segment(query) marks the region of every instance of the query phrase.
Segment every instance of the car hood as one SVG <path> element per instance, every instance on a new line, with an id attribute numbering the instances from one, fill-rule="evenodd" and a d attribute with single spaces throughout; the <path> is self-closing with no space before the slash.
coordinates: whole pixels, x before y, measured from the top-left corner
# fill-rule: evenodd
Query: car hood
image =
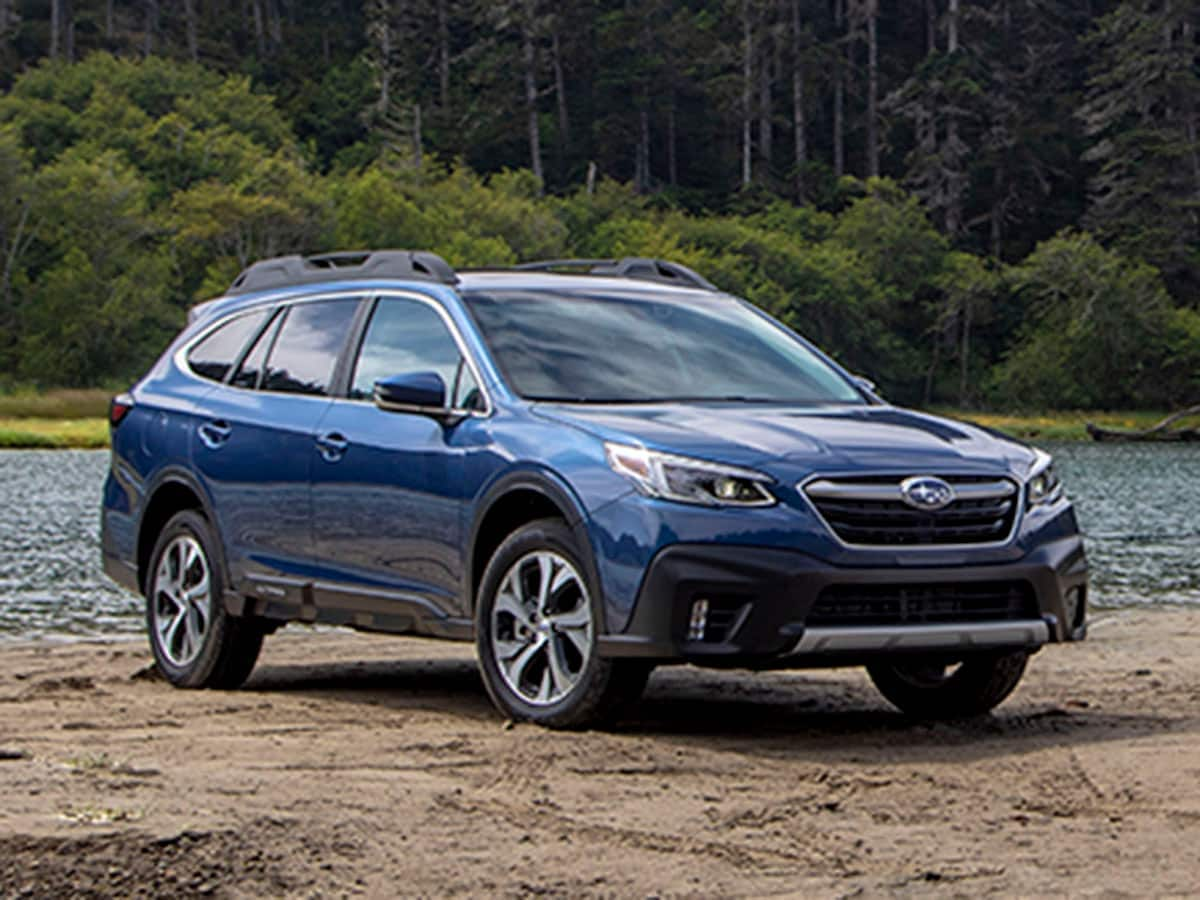
<path id="1" fill-rule="evenodd" d="M 1025 473 L 1033 460 L 1033 451 L 1024 445 L 973 425 L 890 406 L 798 407 L 716 403 L 601 406 L 537 404 L 535 414 L 580 428 L 604 440 L 637 444 L 661 451 L 761 469 L 788 477 L 814 472 L 904 471 L 938 473 Z"/>

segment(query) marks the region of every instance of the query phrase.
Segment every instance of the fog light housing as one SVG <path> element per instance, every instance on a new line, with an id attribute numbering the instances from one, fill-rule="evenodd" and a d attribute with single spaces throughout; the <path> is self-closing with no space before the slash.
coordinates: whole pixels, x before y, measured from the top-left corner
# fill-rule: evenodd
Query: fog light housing
<path id="1" fill-rule="evenodd" d="M 694 601 L 691 608 L 687 637 L 688 641 L 703 641 L 705 636 L 710 602 L 706 599 L 702 598 Z"/>

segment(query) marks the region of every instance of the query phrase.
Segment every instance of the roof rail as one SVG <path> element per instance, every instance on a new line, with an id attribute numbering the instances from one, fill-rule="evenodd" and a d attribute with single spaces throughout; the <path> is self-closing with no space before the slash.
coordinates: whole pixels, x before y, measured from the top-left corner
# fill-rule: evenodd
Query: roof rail
<path id="1" fill-rule="evenodd" d="M 532 262 L 516 265 L 512 269 L 530 271 L 552 271 L 558 269 L 584 269 L 587 274 L 603 275 L 651 281 L 711 291 L 718 290 L 713 284 L 693 270 L 680 264 L 659 259 L 636 257 L 625 257 L 620 259 L 562 259 Z"/>
<path id="2" fill-rule="evenodd" d="M 343 251 L 309 256 L 291 255 L 267 259 L 254 263 L 242 271 L 225 294 L 232 295 L 331 279 L 398 278 L 432 281 L 452 285 L 458 282 L 457 273 L 439 256 L 427 251 L 379 250 L 375 251 Z"/>

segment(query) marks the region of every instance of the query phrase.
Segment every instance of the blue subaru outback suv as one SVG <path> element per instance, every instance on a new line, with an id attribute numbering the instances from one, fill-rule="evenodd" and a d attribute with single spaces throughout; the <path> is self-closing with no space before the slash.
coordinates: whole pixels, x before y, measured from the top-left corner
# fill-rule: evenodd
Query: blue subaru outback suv
<path id="1" fill-rule="evenodd" d="M 194 308 L 189 323 L 150 371 L 111 405 L 112 457 L 103 499 L 102 556 L 110 577 L 144 595 L 150 644 L 162 674 L 181 687 L 235 687 L 249 676 L 265 635 L 289 620 L 475 642 L 485 687 L 503 714 L 561 728 L 599 722 L 638 697 L 653 666 L 670 663 L 752 668 L 864 665 L 884 696 L 912 716 L 961 717 L 989 711 L 1014 689 L 1032 651 L 1085 635 L 1087 566 L 1075 516 L 1047 454 L 975 427 L 893 407 L 797 335 L 685 267 L 656 259 L 566 260 L 458 274 L 430 252 L 380 251 L 265 260 L 245 270 L 224 296 Z"/>

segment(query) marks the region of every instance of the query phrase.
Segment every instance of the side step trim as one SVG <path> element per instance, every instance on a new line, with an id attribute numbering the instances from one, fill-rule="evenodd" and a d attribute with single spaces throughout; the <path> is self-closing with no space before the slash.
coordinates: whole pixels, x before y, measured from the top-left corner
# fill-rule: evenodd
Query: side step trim
<path id="1" fill-rule="evenodd" d="M 1037 647 L 1049 642 L 1048 624 L 1040 619 L 1014 622 L 860 627 L 817 627 L 805 629 L 799 642 L 789 655 L 832 654 L 852 652 L 874 652 L 924 650 L 938 650 Z"/>

